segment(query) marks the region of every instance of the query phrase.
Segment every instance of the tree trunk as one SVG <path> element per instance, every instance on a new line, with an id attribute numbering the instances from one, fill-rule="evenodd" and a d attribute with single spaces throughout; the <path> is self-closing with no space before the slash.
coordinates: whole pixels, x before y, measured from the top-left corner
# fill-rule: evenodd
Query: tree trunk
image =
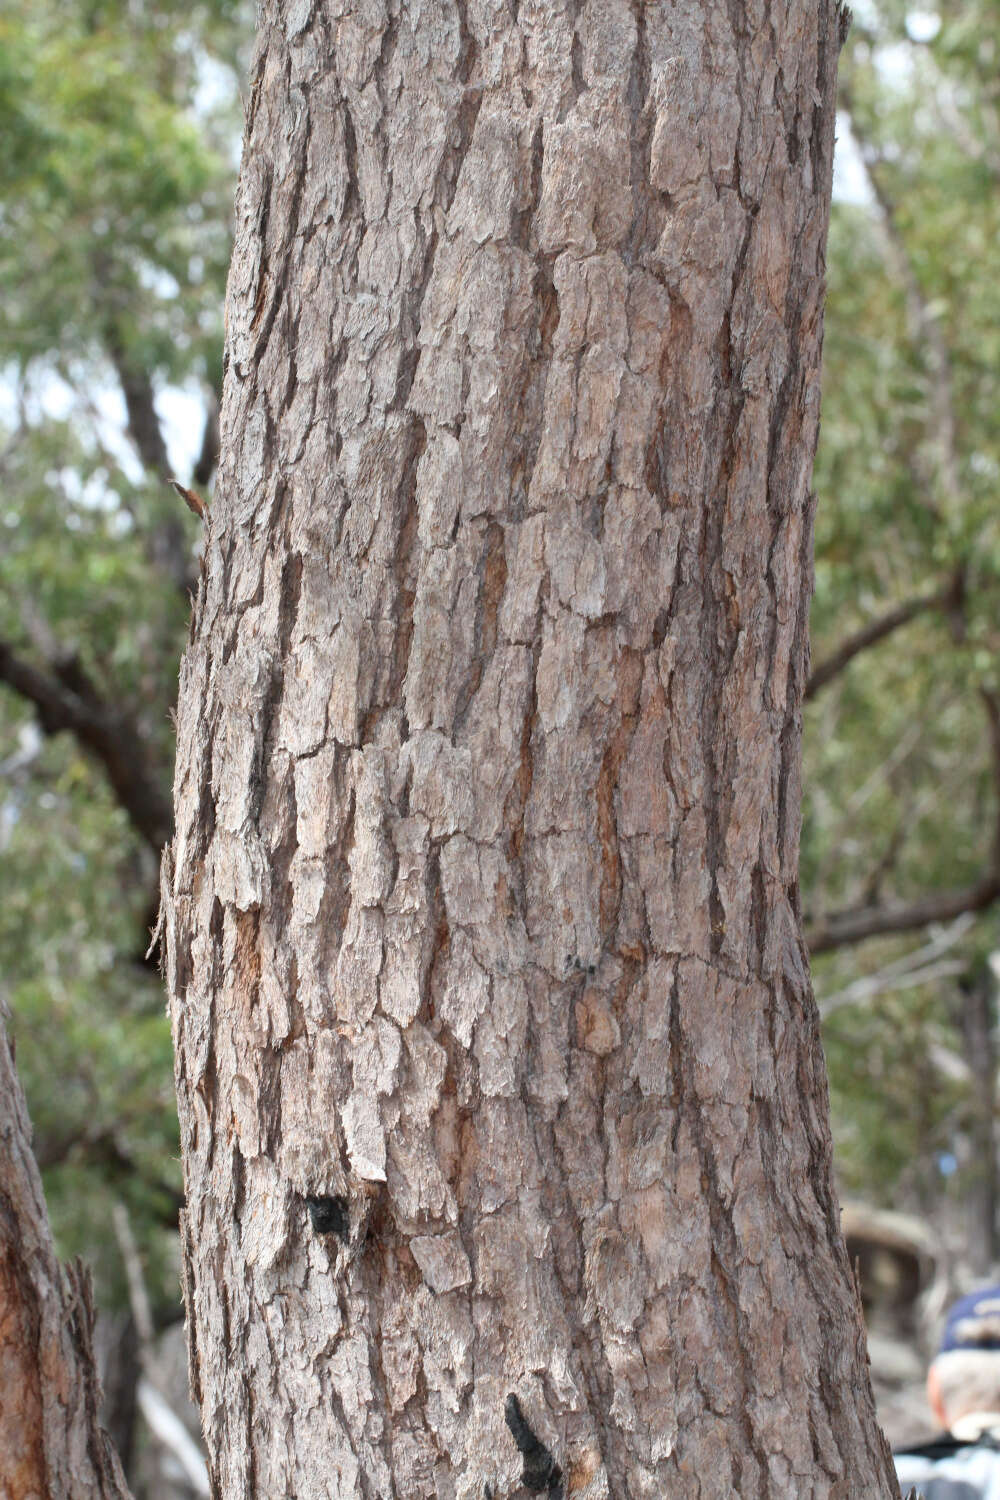
<path id="1" fill-rule="evenodd" d="M 231 280 L 220 474 L 180 695 L 175 842 L 164 868 L 164 907 L 189 1215 L 185 1231 L 193 1375 L 220 1497 L 377 1497 L 633 1496 L 897 1496 L 890 1460 L 873 1412 L 861 1321 L 831 1184 L 826 1084 L 798 912 L 800 701 L 806 676 L 814 449 L 839 17 L 832 0 L 776 6 L 562 0 L 265 0 L 252 78 Z"/>
<path id="2" fill-rule="evenodd" d="M 958 1019 L 972 1084 L 969 1132 L 971 1155 L 965 1208 L 970 1264 L 975 1276 L 984 1279 L 991 1274 L 998 1258 L 996 1108 L 995 981 L 990 967 L 985 967 L 960 986 Z"/>
<path id="3" fill-rule="evenodd" d="M 39 1174 L 32 1152 L 27 1111 L 0 1009 L 0 1495 L 7 1500 L 128 1500 L 129 1494 L 117 1457 L 99 1422 L 100 1394 L 93 1354 L 94 1315 L 87 1272 L 79 1261 L 62 1268 L 55 1255 Z"/>

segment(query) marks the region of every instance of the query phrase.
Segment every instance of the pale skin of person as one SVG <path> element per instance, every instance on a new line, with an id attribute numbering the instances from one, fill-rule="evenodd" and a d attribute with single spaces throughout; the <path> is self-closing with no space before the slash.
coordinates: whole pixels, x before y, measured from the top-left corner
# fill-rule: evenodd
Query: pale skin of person
<path id="1" fill-rule="evenodd" d="M 988 1389 L 995 1383 L 992 1369 L 984 1370 L 982 1366 L 950 1371 L 950 1378 L 942 1379 L 941 1358 L 948 1359 L 954 1356 L 941 1356 L 930 1365 L 927 1376 L 926 1387 L 927 1400 L 935 1419 L 943 1429 L 950 1430 L 964 1417 L 973 1413 L 1000 1411 L 1000 1358 L 998 1364 L 995 1391 Z M 983 1360 L 983 1355 L 973 1355 L 972 1360 Z M 969 1392 L 963 1396 L 962 1390 L 967 1384 Z"/>
<path id="2" fill-rule="evenodd" d="M 949 1424 L 944 1403 L 941 1392 L 939 1376 L 933 1362 L 928 1371 L 926 1384 L 927 1400 L 935 1419 L 941 1427 L 946 1429 Z M 952 1415 L 952 1420 L 956 1419 L 964 1413 L 955 1410 Z"/>

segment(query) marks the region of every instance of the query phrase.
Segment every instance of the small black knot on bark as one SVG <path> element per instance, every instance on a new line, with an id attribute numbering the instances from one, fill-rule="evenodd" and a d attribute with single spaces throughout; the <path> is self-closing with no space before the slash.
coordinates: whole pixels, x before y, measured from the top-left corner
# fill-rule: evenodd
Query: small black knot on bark
<path id="1" fill-rule="evenodd" d="M 348 1241 L 350 1229 L 349 1208 L 347 1199 L 341 1196 L 328 1197 L 324 1196 L 310 1196 L 305 1200 L 308 1207 L 313 1230 L 318 1234 L 334 1233 L 343 1243 Z"/>
<path id="2" fill-rule="evenodd" d="M 530 1492 L 539 1494 L 547 1492 L 552 1500 L 563 1500 L 562 1473 L 551 1453 L 531 1429 L 525 1418 L 517 1395 L 511 1392 L 506 1399 L 504 1413 L 506 1422 L 524 1462 L 521 1484 Z"/>

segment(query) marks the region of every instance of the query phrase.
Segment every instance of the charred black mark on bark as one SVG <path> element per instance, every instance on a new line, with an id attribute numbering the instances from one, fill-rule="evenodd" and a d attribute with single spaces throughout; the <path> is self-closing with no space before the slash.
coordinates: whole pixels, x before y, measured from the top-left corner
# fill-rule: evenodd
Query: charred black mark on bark
<path id="1" fill-rule="evenodd" d="M 563 1500 L 562 1472 L 549 1450 L 539 1439 L 526 1421 L 517 1395 L 511 1392 L 506 1399 L 504 1410 L 505 1420 L 524 1462 L 521 1484 L 532 1493 L 548 1493 L 553 1500 Z"/>
<path id="2" fill-rule="evenodd" d="M 432 847 L 426 871 L 427 920 L 425 930 L 429 937 L 421 965 L 420 991 L 421 1001 L 418 1017 L 422 1020 L 431 1021 L 435 1015 L 434 997 L 438 972 L 447 961 L 451 948 L 451 933 L 442 889 L 440 863 L 440 847 Z"/>
<path id="3" fill-rule="evenodd" d="M 349 1239 L 350 1227 L 349 1205 L 345 1197 L 338 1195 L 333 1197 L 321 1196 L 307 1196 L 306 1201 L 313 1230 L 318 1234 L 335 1234 L 345 1245 Z"/>
<path id="4" fill-rule="evenodd" d="M 282 568 L 279 610 L 278 633 L 279 640 L 278 651 L 279 660 L 283 662 L 288 658 L 301 595 L 303 568 L 303 555 L 299 552 L 294 552 L 287 557 Z"/>
<path id="5" fill-rule="evenodd" d="M 231 1148 L 231 1154 L 232 1211 L 234 1224 L 241 1227 L 246 1198 L 246 1187 L 245 1158 L 239 1145 L 234 1141 Z M 227 1346 L 229 1341 L 229 1337 L 227 1332 Z"/>

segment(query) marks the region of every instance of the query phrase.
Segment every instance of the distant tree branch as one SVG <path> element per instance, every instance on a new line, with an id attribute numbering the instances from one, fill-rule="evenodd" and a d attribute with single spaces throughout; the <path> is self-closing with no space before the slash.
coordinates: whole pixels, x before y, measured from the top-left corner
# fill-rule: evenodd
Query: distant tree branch
<path id="1" fill-rule="evenodd" d="M 132 365 L 111 331 L 107 337 L 107 348 L 118 377 L 126 404 L 128 434 L 145 468 L 159 479 L 167 481 L 172 473 L 158 417 L 155 410 L 153 386 L 148 372 Z M 172 510 L 162 512 L 148 535 L 148 552 L 153 563 L 180 589 L 188 591 L 192 582 L 191 551 L 182 518 Z"/>
<path id="2" fill-rule="evenodd" d="M 983 911 L 1000 897 L 1000 873 L 989 873 L 973 885 L 956 891 L 931 893 L 908 904 L 896 904 L 859 909 L 832 914 L 805 931 L 806 943 L 812 955 L 859 943 L 871 937 L 905 933 L 922 929 L 931 923 L 951 921 L 965 913 Z"/>
<path id="3" fill-rule="evenodd" d="M 910 902 L 860 907 L 831 914 L 806 928 L 805 937 L 810 953 L 814 955 L 861 942 L 876 936 L 897 935 L 921 929 L 932 923 L 952 921 L 964 914 L 983 911 L 1000 898 L 1000 698 L 991 691 L 981 688 L 980 693 L 986 712 L 992 750 L 996 808 L 993 843 L 989 865 L 979 879 L 968 886 L 957 890 L 931 892 Z"/>
<path id="4" fill-rule="evenodd" d="M 96 1132 L 57 1140 L 35 1139 L 35 1157 L 42 1172 L 65 1163 L 101 1169 L 107 1173 L 111 1181 L 137 1183 L 162 1198 L 164 1206 L 155 1213 L 156 1221 L 166 1228 L 176 1230 L 179 1212 L 185 1201 L 183 1193 L 161 1178 L 142 1168 L 121 1145 L 111 1130 L 103 1129 Z"/>
<path id="5" fill-rule="evenodd" d="M 193 471 L 193 483 L 203 489 L 207 487 L 217 467 L 220 441 L 219 408 L 218 399 L 214 391 L 209 391 L 200 452 Z"/>
<path id="6" fill-rule="evenodd" d="M 115 329 L 110 327 L 106 336 L 106 347 L 117 374 L 125 402 L 128 434 L 145 468 L 165 479 L 170 474 L 170 466 L 167 451 L 155 405 L 153 386 L 148 372 L 132 363 Z"/>
<path id="7" fill-rule="evenodd" d="M 962 973 L 967 969 L 967 959 L 947 955 L 960 943 L 974 920 L 972 914 L 965 913 L 952 923 L 939 925 L 923 946 L 889 962 L 874 973 L 864 973 L 843 988 L 830 995 L 818 998 L 820 1015 L 824 1019 L 844 1007 L 863 1003 L 883 993 L 910 988 Z"/>
<path id="8" fill-rule="evenodd" d="M 124 336 L 119 301 L 116 295 L 114 268 L 110 254 L 101 253 L 95 259 L 95 286 L 100 289 L 95 295 L 104 300 L 106 309 L 102 324 L 102 342 L 118 379 L 126 407 L 126 432 L 146 471 L 161 480 L 170 479 L 171 467 L 159 417 L 156 410 L 153 382 L 148 370 L 134 354 Z M 179 588 L 188 593 L 192 584 L 191 551 L 183 521 L 174 511 L 164 509 L 148 534 L 147 547 L 151 561 Z"/>
<path id="9" fill-rule="evenodd" d="M 876 645 L 920 615 L 938 609 L 944 609 L 960 621 L 964 601 L 965 583 L 964 570 L 957 570 L 946 587 L 931 594 L 909 600 L 889 611 L 845 639 L 840 646 L 813 669 L 807 682 L 804 697 L 810 699 L 837 677 L 859 654 Z"/>
<path id="10" fill-rule="evenodd" d="M 0 681 L 33 704 L 42 730 L 51 736 L 65 730 L 74 734 L 84 748 L 101 764 L 119 801 L 137 832 L 158 852 L 172 833 L 171 807 L 160 786 L 156 770 L 149 762 L 149 749 L 135 725 L 122 713 L 103 701 L 75 655 L 49 662 L 43 671 L 14 651 L 8 644 L 0 640 Z"/>

